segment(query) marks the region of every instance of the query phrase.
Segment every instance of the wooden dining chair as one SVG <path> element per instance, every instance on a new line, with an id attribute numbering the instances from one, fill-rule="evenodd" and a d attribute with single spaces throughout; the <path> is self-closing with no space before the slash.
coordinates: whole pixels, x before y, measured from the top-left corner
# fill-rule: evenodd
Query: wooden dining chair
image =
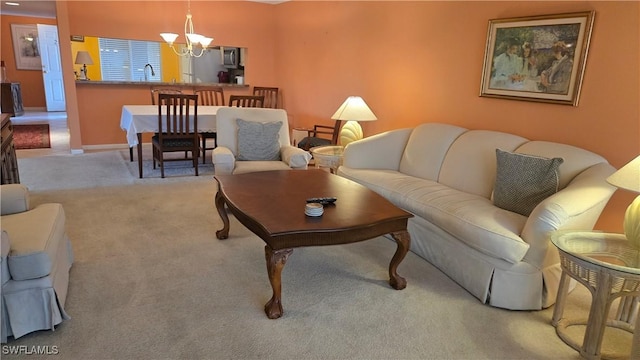
<path id="1" fill-rule="evenodd" d="M 231 95 L 229 99 L 229 106 L 242 107 L 251 107 L 262 108 L 264 103 L 264 96 L 244 95 Z"/>
<path id="2" fill-rule="evenodd" d="M 167 94 L 181 94 L 182 92 L 181 90 L 177 88 L 157 87 L 152 87 L 150 88 L 151 98 L 151 104 L 156 106 L 157 102 L 158 94 L 164 93 Z M 133 162 L 133 147 L 129 147 L 130 161 Z"/>
<path id="3" fill-rule="evenodd" d="M 198 104 L 202 106 L 225 106 L 224 91 L 222 87 L 199 87 L 194 90 L 194 94 L 198 95 Z M 200 132 L 199 134 L 200 144 L 200 150 L 202 154 L 202 163 L 205 164 L 205 155 L 207 150 L 213 150 L 217 143 L 217 132 Z M 214 147 L 206 147 L 207 139 L 214 139 Z"/>
<path id="4" fill-rule="evenodd" d="M 197 112 L 197 95 L 177 94 L 166 94 L 160 93 L 158 96 L 158 133 L 152 137 L 153 155 L 153 168 L 156 169 L 156 162 L 160 163 L 161 177 L 164 178 L 164 161 L 180 161 L 191 160 L 195 169 L 195 175 L 198 176 L 198 160 L 199 150 Z M 179 152 L 191 153 L 191 157 L 183 158 L 165 158 L 164 153 Z M 189 121 L 191 116 L 194 121 Z"/>
<path id="5" fill-rule="evenodd" d="M 308 136 L 304 138 L 298 142 L 298 147 L 308 151 L 311 147 L 330 145 L 337 145 L 340 129 L 342 122 L 341 120 L 336 120 L 335 124 L 333 127 L 326 125 L 314 125 L 313 129 L 308 130 Z"/>
<path id="6" fill-rule="evenodd" d="M 265 98 L 263 107 L 268 108 L 278 108 L 278 99 L 279 87 L 261 87 L 255 86 L 253 89 L 253 95 L 261 95 Z"/>
<path id="7" fill-rule="evenodd" d="M 157 103 L 158 95 L 161 94 L 182 94 L 182 90 L 178 88 L 158 87 L 151 87 L 150 91 L 151 93 L 151 101 L 152 105 L 156 105 L 158 102 Z"/>

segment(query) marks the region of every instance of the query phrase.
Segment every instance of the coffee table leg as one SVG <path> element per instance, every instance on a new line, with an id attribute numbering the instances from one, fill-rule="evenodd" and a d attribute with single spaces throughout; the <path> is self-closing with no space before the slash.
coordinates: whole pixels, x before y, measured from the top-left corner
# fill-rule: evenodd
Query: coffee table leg
<path id="1" fill-rule="evenodd" d="M 269 279 L 272 287 L 273 293 L 272 298 L 265 304 L 265 312 L 269 319 L 276 319 L 282 316 L 283 312 L 283 309 L 281 301 L 281 276 L 282 270 L 290 254 L 292 253 L 293 249 L 287 249 L 273 250 L 267 245 L 265 248 L 265 255 Z"/>
<path id="2" fill-rule="evenodd" d="M 406 255 L 410 247 L 410 236 L 407 230 L 403 231 L 391 233 L 392 236 L 396 242 L 398 247 L 391 261 L 389 269 L 389 274 L 390 278 L 389 282 L 392 287 L 397 290 L 401 290 L 405 288 L 407 284 L 406 279 L 402 277 L 397 274 L 397 268 Z"/>
<path id="3" fill-rule="evenodd" d="M 223 229 L 217 231 L 216 234 L 217 239 L 227 239 L 228 237 L 230 227 L 229 220 L 227 213 L 225 209 L 225 202 L 220 190 L 218 190 L 215 197 L 215 202 L 216 208 L 223 222 Z"/>

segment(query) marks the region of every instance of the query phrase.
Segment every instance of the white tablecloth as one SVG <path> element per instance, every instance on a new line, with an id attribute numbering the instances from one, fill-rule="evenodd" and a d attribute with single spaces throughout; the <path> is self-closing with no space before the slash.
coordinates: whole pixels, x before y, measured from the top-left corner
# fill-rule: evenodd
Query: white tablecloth
<path id="1" fill-rule="evenodd" d="M 120 128 L 126 131 L 127 141 L 130 147 L 136 146 L 138 143 L 137 133 L 142 133 L 149 132 L 153 133 L 158 132 L 158 105 L 124 105 L 122 109 Z M 216 132 L 216 116 L 217 110 L 223 106 L 198 106 L 198 131 L 205 132 Z"/>

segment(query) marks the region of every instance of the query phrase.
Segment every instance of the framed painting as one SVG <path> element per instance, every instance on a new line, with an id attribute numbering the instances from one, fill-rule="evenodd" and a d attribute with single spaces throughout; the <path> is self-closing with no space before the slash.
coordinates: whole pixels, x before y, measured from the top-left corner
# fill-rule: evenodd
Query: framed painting
<path id="1" fill-rule="evenodd" d="M 37 26 L 29 24 L 11 24 L 12 38 L 14 51 L 16 62 L 16 68 L 20 70 L 42 70 L 40 52 L 39 48 Z"/>
<path id="2" fill-rule="evenodd" d="M 584 12 L 490 20 L 489 24 L 482 75 L 480 96 L 562 104 L 577 106 L 579 98 L 595 14 L 593 11 Z"/>

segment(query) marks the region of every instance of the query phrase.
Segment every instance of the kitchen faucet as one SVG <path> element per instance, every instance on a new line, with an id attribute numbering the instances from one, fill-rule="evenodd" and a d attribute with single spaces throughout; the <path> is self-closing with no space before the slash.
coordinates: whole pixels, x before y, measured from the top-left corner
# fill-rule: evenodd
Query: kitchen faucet
<path id="1" fill-rule="evenodd" d="M 151 64 L 147 63 L 144 67 L 143 72 L 144 70 L 144 75 L 145 81 L 148 81 L 147 71 L 146 70 L 148 66 L 151 70 L 151 76 L 155 76 L 155 73 Z"/>

